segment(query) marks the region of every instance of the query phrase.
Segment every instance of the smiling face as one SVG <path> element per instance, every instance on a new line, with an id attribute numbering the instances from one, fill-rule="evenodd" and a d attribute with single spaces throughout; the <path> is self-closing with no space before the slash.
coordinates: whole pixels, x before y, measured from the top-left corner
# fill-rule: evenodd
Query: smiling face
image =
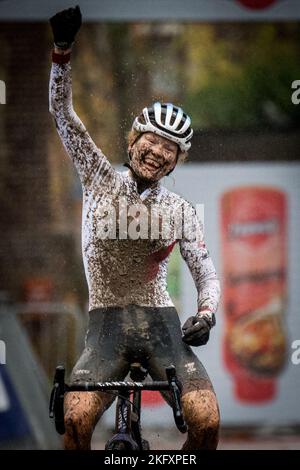
<path id="1" fill-rule="evenodd" d="M 144 180 L 151 182 L 156 182 L 168 174 L 176 166 L 178 153 L 179 149 L 176 143 L 173 142 L 168 139 L 151 132 L 147 132 L 142 134 L 136 142 L 128 148 L 131 158 L 131 165 L 137 176 Z"/>

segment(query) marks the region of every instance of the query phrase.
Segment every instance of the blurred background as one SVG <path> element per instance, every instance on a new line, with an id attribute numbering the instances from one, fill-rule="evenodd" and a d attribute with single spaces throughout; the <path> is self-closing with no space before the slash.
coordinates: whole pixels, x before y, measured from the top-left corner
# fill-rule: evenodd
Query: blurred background
<path id="1" fill-rule="evenodd" d="M 155 100 L 170 101 L 182 106 L 191 116 L 195 133 L 188 161 L 162 182 L 170 189 L 182 195 L 195 204 L 204 204 L 205 238 L 222 283 L 222 298 L 216 326 L 206 347 L 195 349 L 211 377 L 219 400 L 222 422 L 220 449 L 300 448 L 300 413 L 298 403 L 300 384 L 300 320 L 298 308 L 300 300 L 300 224 L 300 133 L 300 93 L 291 84 L 300 78 L 300 6 L 297 1 L 273 0 L 240 0 L 158 1 L 78 1 L 85 19 L 72 53 L 74 107 L 93 138 L 118 170 L 126 160 L 126 135 L 136 114 Z M 0 78 L 2 82 L 0 112 L 0 397 L 0 449 L 36 448 L 49 449 L 59 448 L 61 444 L 48 417 L 48 399 L 55 365 L 63 363 L 69 373 L 83 347 L 88 308 L 88 295 L 81 256 L 81 189 L 79 180 L 63 148 L 48 110 L 48 85 L 52 39 L 48 18 L 73 3 L 56 0 L 51 2 L 0 0 Z M 147 394 L 144 399 L 143 415 L 145 434 L 154 449 L 177 449 L 183 438 L 174 428 L 171 413 L 158 394 Z M 183 321 L 196 310 L 196 292 L 190 275 L 177 250 L 171 256 L 168 278 L 169 289 Z M 96 429 L 93 442 L 95 448 L 102 448 L 113 427 L 113 406 Z"/>

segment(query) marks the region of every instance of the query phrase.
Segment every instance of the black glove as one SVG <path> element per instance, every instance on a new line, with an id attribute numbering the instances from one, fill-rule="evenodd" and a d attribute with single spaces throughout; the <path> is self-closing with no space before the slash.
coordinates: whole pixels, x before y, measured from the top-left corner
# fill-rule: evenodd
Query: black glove
<path id="1" fill-rule="evenodd" d="M 82 17 L 80 9 L 78 5 L 74 8 L 66 9 L 58 13 L 51 17 L 50 22 L 52 29 L 54 38 L 54 42 L 56 46 L 62 49 L 67 49 L 71 46 L 75 39 L 76 34 L 80 28 L 82 23 Z"/>
<path id="2" fill-rule="evenodd" d="M 187 344 L 192 346 L 196 346 L 205 345 L 209 339 L 211 326 L 209 322 L 206 318 L 202 318 L 196 315 L 187 319 L 182 328 L 183 334 L 182 340 Z"/>

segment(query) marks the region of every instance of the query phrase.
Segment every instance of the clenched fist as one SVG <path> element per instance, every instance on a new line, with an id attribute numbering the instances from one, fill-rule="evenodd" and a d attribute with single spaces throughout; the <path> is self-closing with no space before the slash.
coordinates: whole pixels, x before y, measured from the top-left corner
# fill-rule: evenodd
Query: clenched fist
<path id="1" fill-rule="evenodd" d="M 211 326 L 208 321 L 205 317 L 201 318 L 200 316 L 196 315 L 187 319 L 182 328 L 183 334 L 182 340 L 187 344 L 192 346 L 196 346 L 205 345 L 209 339 Z"/>
<path id="2" fill-rule="evenodd" d="M 50 23 L 52 28 L 54 39 L 55 46 L 61 49 L 66 49 L 70 48 L 75 39 L 75 37 L 82 24 L 82 15 L 79 6 L 75 6 L 77 7 L 66 9 L 56 14 L 50 19 Z"/>

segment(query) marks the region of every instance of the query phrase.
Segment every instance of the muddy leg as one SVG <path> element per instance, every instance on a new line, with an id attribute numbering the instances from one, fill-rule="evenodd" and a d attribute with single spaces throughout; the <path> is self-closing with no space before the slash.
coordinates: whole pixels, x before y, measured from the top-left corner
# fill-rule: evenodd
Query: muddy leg
<path id="1" fill-rule="evenodd" d="M 113 399 L 106 394 L 98 392 L 71 392 L 66 395 L 64 404 L 65 410 L 65 425 L 66 431 L 64 437 L 64 446 L 66 450 L 89 450 L 91 447 L 91 440 L 94 429 L 98 421 L 105 410 L 112 403 Z"/>
<path id="2" fill-rule="evenodd" d="M 217 448 L 219 435 L 219 411 L 216 397 L 213 391 L 209 389 L 201 389 L 188 392 L 183 395 L 181 399 L 184 416 L 188 427 L 188 437 L 182 448 L 184 450 L 214 450 Z"/>

